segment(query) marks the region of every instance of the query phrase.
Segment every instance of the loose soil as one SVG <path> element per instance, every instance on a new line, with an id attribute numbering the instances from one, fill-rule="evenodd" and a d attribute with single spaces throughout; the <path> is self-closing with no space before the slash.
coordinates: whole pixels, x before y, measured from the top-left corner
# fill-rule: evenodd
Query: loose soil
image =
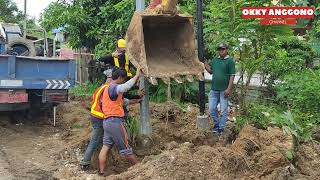
<path id="1" fill-rule="evenodd" d="M 139 138 L 134 149 L 141 163 L 131 166 L 116 150 L 112 151 L 112 156 L 109 156 L 108 165 L 106 170 L 108 175 L 107 179 L 318 179 L 320 175 L 320 144 L 317 140 L 301 145 L 292 162 L 287 159 L 287 152 L 293 149 L 292 137 L 284 135 L 281 129 L 275 128 L 269 128 L 264 131 L 248 125 L 238 134 L 232 122 L 228 122 L 226 131 L 220 138 L 214 137 L 210 132 L 198 131 L 195 127 L 198 112 L 197 108 L 191 105 L 183 108 L 172 102 L 161 104 L 150 104 L 151 120 L 153 133 L 148 143 L 143 143 L 144 136 Z M 74 99 L 74 100 L 58 107 L 57 127 L 52 126 L 52 117 L 50 113 L 42 119 L 35 121 L 41 123 L 26 122 L 22 125 L 12 124 L 5 114 L 1 115 L 0 128 L 0 176 L 9 179 L 106 179 L 97 175 L 97 152 L 92 159 L 93 168 L 87 171 L 82 171 L 78 165 L 82 157 L 90 136 L 91 128 L 88 119 L 89 115 L 88 110 L 90 98 Z M 130 107 L 131 115 L 139 119 L 139 105 Z"/>
<path id="2" fill-rule="evenodd" d="M 59 153 L 64 151 L 66 144 L 65 142 L 61 140 L 64 132 L 61 129 L 55 128 L 46 121 L 41 121 L 47 123 L 35 124 L 28 122 L 21 122 L 17 124 L 12 124 L 12 121 L 8 118 L 8 114 L 0 114 L 0 179 L 52 179 L 53 174 L 60 166 L 60 162 L 56 161 L 56 157 Z"/>

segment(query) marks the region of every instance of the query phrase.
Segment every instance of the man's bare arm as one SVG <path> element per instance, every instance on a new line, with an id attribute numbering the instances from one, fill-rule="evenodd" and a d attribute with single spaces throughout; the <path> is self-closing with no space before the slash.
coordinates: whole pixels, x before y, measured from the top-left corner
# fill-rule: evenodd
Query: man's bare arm
<path id="1" fill-rule="evenodd" d="M 206 63 L 204 63 L 204 66 L 207 72 L 211 74 L 212 74 L 212 70 L 210 65 Z"/>
<path id="2" fill-rule="evenodd" d="M 229 79 L 229 82 L 228 87 L 224 92 L 224 94 L 227 98 L 229 96 L 233 87 L 233 83 L 234 81 L 235 75 L 231 75 Z"/>

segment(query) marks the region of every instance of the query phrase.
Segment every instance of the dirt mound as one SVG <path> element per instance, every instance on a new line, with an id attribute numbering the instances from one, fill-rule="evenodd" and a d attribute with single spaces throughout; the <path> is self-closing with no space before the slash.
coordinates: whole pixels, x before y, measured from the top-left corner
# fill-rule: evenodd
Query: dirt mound
<path id="1" fill-rule="evenodd" d="M 318 168 L 320 164 L 320 155 L 319 150 L 320 144 L 317 142 L 302 145 L 297 155 L 297 161 L 295 166 L 286 158 L 286 153 L 292 149 L 292 137 L 283 135 L 283 132 L 278 128 L 268 128 L 268 130 L 260 130 L 250 126 L 246 126 L 240 133 L 234 143 L 226 147 L 221 147 L 220 144 L 215 146 L 196 146 L 188 142 L 181 144 L 174 142 L 166 144 L 166 149 L 161 154 L 145 157 L 141 163 L 128 169 L 128 171 L 118 175 L 109 176 L 108 179 L 236 179 L 295 179 L 299 178 L 308 179 L 317 179 L 319 176 Z"/>
<path id="2" fill-rule="evenodd" d="M 298 151 L 297 154 L 297 167 L 300 171 L 302 175 L 303 174 L 309 177 L 320 177 L 320 169 L 319 171 L 320 163 L 320 143 L 315 141 L 307 144 L 302 145 Z"/>
<path id="3" fill-rule="evenodd" d="M 234 150 L 235 150 L 242 154 L 250 156 L 259 150 L 265 149 L 269 146 L 274 146 L 282 152 L 284 153 L 292 149 L 293 147 L 293 140 L 291 135 L 285 136 L 280 128 L 268 128 L 266 131 L 255 128 L 251 126 L 247 126 L 243 128 L 239 134 L 239 136 L 236 140 L 232 146 Z"/>
<path id="4" fill-rule="evenodd" d="M 106 172 L 111 175 L 106 179 L 295 179 L 299 178 L 304 179 L 317 179 L 319 176 L 318 168 L 320 164 L 319 142 L 315 142 L 302 145 L 299 151 L 296 155 L 296 162 L 292 164 L 287 158 L 287 152 L 293 149 L 293 140 L 291 136 L 285 136 L 280 128 L 269 128 L 266 130 L 261 130 L 251 126 L 245 126 L 238 135 L 235 132 L 234 126 L 229 122 L 226 130 L 222 137 L 215 139 L 210 132 L 200 131 L 196 129 L 196 118 L 199 110 L 194 106 L 182 107 L 172 102 L 168 102 L 163 104 L 150 104 L 151 118 L 151 122 L 153 131 L 150 146 L 147 148 L 141 144 L 139 139 L 134 151 L 142 162 L 132 167 L 131 168 L 129 163 L 114 150 L 113 157 L 108 160 L 108 164 Z M 72 127 L 73 124 L 81 124 L 82 128 L 71 128 L 71 135 L 66 138 L 76 149 L 76 144 L 83 145 L 88 141 L 90 129 L 88 118 L 88 113 L 84 101 L 80 102 L 72 102 L 67 104 L 62 108 L 64 121 Z M 81 171 L 77 165 L 78 161 L 75 157 L 72 162 L 68 164 L 55 173 L 55 177 L 69 179 L 102 179 L 96 175 Z M 139 105 L 130 107 L 130 114 L 139 119 Z M 97 158 L 95 155 L 93 162 L 96 171 Z M 72 152 L 68 154 L 77 154 L 78 152 Z M 90 173 L 96 173 L 95 170 Z M 81 149 L 85 149 L 84 145 Z"/>
<path id="5" fill-rule="evenodd" d="M 245 157 L 248 165 L 251 171 L 258 172 L 254 175 L 260 178 L 272 174 L 277 168 L 281 168 L 289 165 L 290 164 L 286 157 L 286 153 L 293 149 L 293 141 L 292 136 L 284 136 L 282 130 L 278 128 L 268 128 L 265 132 L 264 130 L 260 130 L 251 126 L 247 126 L 242 129 L 239 136 L 232 145 L 231 148 L 232 149 Z"/>
<path id="6" fill-rule="evenodd" d="M 208 146 L 202 146 L 195 148 L 192 143 L 187 142 L 180 145 L 176 148 L 172 150 L 168 150 L 158 155 L 145 158 L 141 163 L 131 168 L 126 172 L 119 175 L 109 176 L 108 179 L 233 179 L 242 175 L 246 172 L 247 167 L 243 158 L 230 150 L 226 148 L 215 148 Z"/>
<path id="7" fill-rule="evenodd" d="M 65 140 L 72 146 L 77 147 L 79 147 L 79 144 L 84 145 L 88 140 L 90 136 L 91 130 L 89 109 L 88 109 L 90 102 L 88 99 L 83 99 L 80 101 L 71 101 L 68 103 L 63 104 L 60 106 L 58 106 L 57 124 L 62 127 L 66 129 L 66 133 L 64 135 Z"/>
<path id="8" fill-rule="evenodd" d="M 140 156 L 143 157 L 147 155 L 153 155 L 161 153 L 161 151 L 165 150 L 167 143 L 174 141 L 178 143 L 190 142 L 196 145 L 213 145 L 216 143 L 216 139 L 214 139 L 211 132 L 199 131 L 196 127 L 196 121 L 198 112 L 198 108 L 192 105 L 189 105 L 185 107 L 182 107 L 173 102 L 168 102 L 160 104 L 150 103 L 150 110 L 152 129 L 152 146 L 148 149 L 144 148 L 141 143 L 140 145 L 138 142 L 137 147 L 134 148 L 136 153 Z M 139 106 L 134 106 L 130 108 L 130 114 L 136 117 L 140 116 L 139 115 Z M 232 129 L 229 133 L 234 133 L 236 129 Z"/>

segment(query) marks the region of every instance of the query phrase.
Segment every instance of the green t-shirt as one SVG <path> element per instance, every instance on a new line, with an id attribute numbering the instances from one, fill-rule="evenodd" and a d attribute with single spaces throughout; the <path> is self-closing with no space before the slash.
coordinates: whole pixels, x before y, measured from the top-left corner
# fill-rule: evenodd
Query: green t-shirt
<path id="1" fill-rule="evenodd" d="M 235 63 L 231 57 L 227 56 L 224 59 L 219 57 L 214 58 L 211 63 L 212 77 L 212 85 L 211 89 L 217 91 L 223 91 L 227 89 L 228 88 L 229 80 L 229 79 L 231 75 L 235 75 Z"/>

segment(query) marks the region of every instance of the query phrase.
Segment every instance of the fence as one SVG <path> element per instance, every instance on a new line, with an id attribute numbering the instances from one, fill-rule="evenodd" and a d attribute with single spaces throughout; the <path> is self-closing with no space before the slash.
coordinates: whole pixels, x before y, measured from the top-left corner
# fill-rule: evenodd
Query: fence
<path id="1" fill-rule="evenodd" d="M 103 69 L 103 65 L 99 64 L 101 63 L 96 62 L 94 54 L 92 54 L 83 49 L 78 49 L 74 51 L 74 57 L 76 60 L 77 68 L 76 83 L 80 85 L 84 83 L 97 81 L 101 77 Z"/>

